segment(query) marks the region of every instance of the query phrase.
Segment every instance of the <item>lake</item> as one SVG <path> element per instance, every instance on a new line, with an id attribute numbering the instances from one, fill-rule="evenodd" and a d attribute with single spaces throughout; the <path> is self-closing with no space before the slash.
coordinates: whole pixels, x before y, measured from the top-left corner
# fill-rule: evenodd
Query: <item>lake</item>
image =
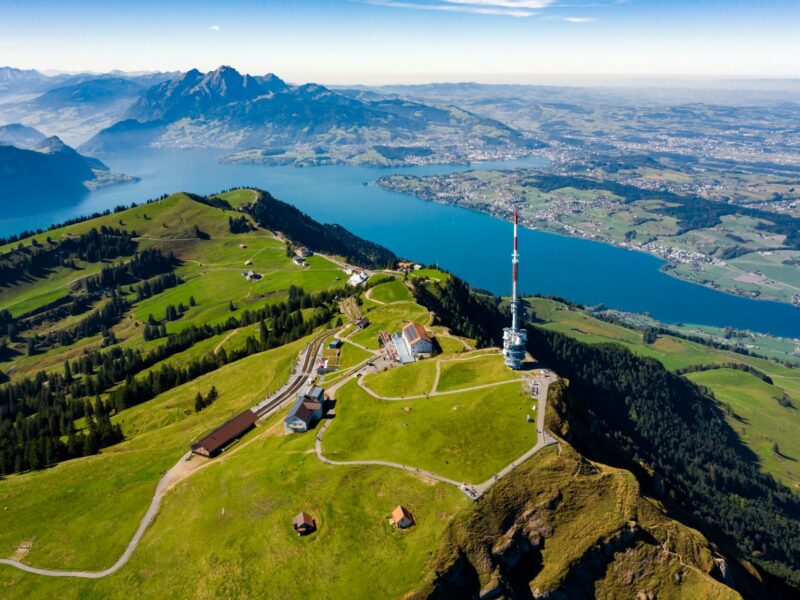
<path id="1" fill-rule="evenodd" d="M 149 150 L 132 155 L 100 157 L 112 170 L 140 177 L 142 181 L 91 192 L 78 205 L 19 219 L 0 220 L 0 234 L 7 235 L 20 230 L 46 226 L 69 218 L 178 191 L 206 194 L 237 186 L 254 186 L 269 190 L 275 197 L 291 203 L 321 222 L 338 223 L 360 236 L 382 244 L 399 255 L 424 263 L 437 264 L 473 284 L 497 294 L 510 294 L 512 225 L 487 215 L 452 206 L 428 202 L 371 185 L 378 177 L 394 172 L 420 175 L 445 173 L 458 170 L 540 166 L 547 161 L 539 157 L 476 165 L 443 165 L 389 169 L 348 166 L 332 166 L 308 168 L 225 165 L 217 161 L 218 152 L 209 151 Z M 790 337 L 800 337 L 800 309 L 783 303 L 754 300 L 730 295 L 671 277 L 659 270 L 663 262 L 656 257 L 592 241 L 521 228 L 520 235 L 520 290 L 525 293 L 555 295 L 589 305 L 601 304 L 629 312 L 646 312 L 660 321 L 735 327 Z"/>

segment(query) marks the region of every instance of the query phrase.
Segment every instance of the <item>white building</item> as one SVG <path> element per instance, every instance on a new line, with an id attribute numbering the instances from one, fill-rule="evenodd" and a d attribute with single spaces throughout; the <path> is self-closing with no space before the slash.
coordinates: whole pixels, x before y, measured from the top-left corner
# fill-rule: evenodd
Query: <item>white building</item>
<path id="1" fill-rule="evenodd" d="M 348 285 L 355 287 L 367 281 L 370 275 L 365 271 L 354 271 L 350 278 L 348 280 Z"/>
<path id="2" fill-rule="evenodd" d="M 432 341 L 426 332 L 423 326 L 412 322 L 406 325 L 401 332 L 395 333 L 391 338 L 397 352 L 398 357 L 403 364 L 412 362 L 421 355 L 426 355 L 433 352 L 433 346 Z"/>

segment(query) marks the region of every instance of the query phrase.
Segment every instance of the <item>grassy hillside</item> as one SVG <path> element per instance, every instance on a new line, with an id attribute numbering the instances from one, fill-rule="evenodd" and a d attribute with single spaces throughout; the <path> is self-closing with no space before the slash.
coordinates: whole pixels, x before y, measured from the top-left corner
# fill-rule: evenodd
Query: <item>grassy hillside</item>
<path id="1" fill-rule="evenodd" d="M 688 378 L 709 388 L 721 402 L 730 407 L 727 417 L 730 424 L 759 458 L 765 470 L 795 490 L 800 492 L 800 449 L 795 432 L 800 429 L 800 370 L 766 359 L 747 356 L 727 350 L 717 349 L 695 342 L 668 335 L 659 336 L 653 344 L 644 343 L 642 332 L 594 318 L 584 311 L 571 308 L 556 301 L 536 298 L 532 300 L 534 313 L 544 328 L 560 332 L 588 343 L 619 343 L 639 355 L 655 358 L 671 370 L 732 364 L 745 365 L 769 377 L 773 383 L 768 384 L 751 374 L 726 368 L 689 374 Z M 780 455 L 773 451 L 773 444 L 778 444 Z"/>
<path id="2" fill-rule="evenodd" d="M 378 460 L 408 465 L 459 481 L 481 483 L 536 444 L 535 411 L 527 384 L 505 367 L 497 349 L 474 349 L 475 341 L 453 335 L 443 324 L 444 310 L 456 310 L 460 297 L 446 274 L 430 269 L 374 286 L 368 293 L 343 289 L 346 276 L 336 262 L 315 254 L 303 268 L 290 260 L 285 243 L 240 211 L 207 204 L 208 200 L 179 193 L 163 200 L 49 232 L 53 243 L 104 226 L 136 232 L 137 253 L 152 247 L 175 256 L 172 284 L 143 295 L 145 280 L 130 274 L 136 255 L 65 265 L 0 289 L 0 305 L 18 326 L 22 312 L 35 310 L 0 355 L 0 368 L 11 380 L 0 387 L 4 394 L 40 371 L 52 379 L 16 406 L 31 411 L 22 422 L 34 422 L 47 408 L 32 402 L 61 396 L 66 408 L 49 420 L 67 419 L 82 436 L 105 410 L 111 427 L 119 426 L 125 438 L 92 454 L 0 479 L 0 554 L 38 567 L 97 570 L 110 566 L 127 545 L 161 477 L 197 439 L 288 382 L 301 348 L 322 331 L 327 344 L 357 309 L 372 322 L 364 331 L 342 333 L 346 341 L 336 357 L 340 370 L 323 378 L 327 388 L 354 375 L 355 367 L 375 355 L 380 331 L 395 332 L 410 320 L 427 326 L 442 353 L 416 363 L 350 379 L 335 392 L 335 416 L 304 434 L 284 434 L 282 421 L 288 407 L 262 422 L 218 458 L 180 462 L 185 476 L 166 492 L 160 511 L 128 563 L 117 574 L 98 580 L 43 578 L 0 565 L 2 597 L 123 598 L 136 596 L 190 598 L 308 597 L 312 598 L 463 597 L 479 590 L 517 590 L 520 597 L 562 589 L 610 598 L 652 592 L 661 597 L 731 597 L 731 591 L 712 579 L 715 552 L 701 535 L 666 517 L 659 506 L 643 498 L 631 473 L 588 463 L 565 444 L 543 451 L 474 503 L 455 487 L 382 465 L 327 465 L 315 454 L 315 441 L 323 424 L 322 450 L 331 461 Z M 772 453 L 764 467 L 794 473 L 793 415 L 777 398 L 796 398 L 797 380 L 789 368 L 664 336 L 648 346 L 639 332 L 603 322 L 552 301 L 536 300 L 536 314 L 547 326 L 593 342 L 616 341 L 677 368 L 738 360 L 771 377 L 773 383 L 727 368 L 690 374 L 731 406 L 730 420 L 758 452 Z M 85 311 L 74 315 L 45 305 L 60 297 L 73 298 L 86 289 L 71 282 L 117 265 L 126 269 L 122 283 L 101 288 Z M 50 334 L 68 329 L 116 299 L 127 303 L 107 330 L 45 346 Z M 302 510 L 315 517 L 319 531 L 303 539 L 292 532 L 291 519 Z M 398 503 L 412 510 L 417 525 L 400 532 L 387 521 Z M 236 208 L 258 196 L 253 190 L 235 190 L 218 196 Z M 135 390 L 138 384 L 150 391 L 131 405 L 114 405 L 122 390 Z M 422 285 L 440 304 L 436 316 L 415 300 Z M 195 397 L 217 389 L 217 401 L 197 412 Z M 39 338 L 42 351 L 27 354 L 28 339 Z M 229 220 L 237 218 L 244 233 L 232 233 Z M 245 269 L 263 276 L 254 282 L 243 277 Z M 780 437 L 780 456 L 772 448 L 773 437 Z M 476 316 L 489 304 L 470 306 Z M 490 338 L 476 325 L 474 337 Z M 64 439 L 76 433 L 65 424 Z"/>
<path id="3" fill-rule="evenodd" d="M 714 550 L 699 533 L 666 518 L 658 505 L 640 496 L 638 485 L 630 473 L 587 461 L 563 442 L 559 449 L 547 448 L 493 488 L 474 509 L 461 512 L 448 526 L 431 561 L 425 582 L 411 598 L 444 598 L 494 594 L 520 598 L 536 596 L 617 598 L 634 597 L 685 598 L 739 598 L 738 594 L 719 581 Z"/>

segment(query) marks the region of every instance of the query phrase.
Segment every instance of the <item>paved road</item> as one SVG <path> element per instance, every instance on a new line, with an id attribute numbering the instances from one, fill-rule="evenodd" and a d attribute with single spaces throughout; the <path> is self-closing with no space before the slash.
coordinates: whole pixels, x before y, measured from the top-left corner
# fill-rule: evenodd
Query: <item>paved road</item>
<path id="1" fill-rule="evenodd" d="M 159 482 L 152 498 L 149 508 L 141 520 L 137 529 L 125 550 L 118 560 L 110 567 L 101 571 L 83 571 L 55 570 L 32 567 L 12 559 L 0 559 L 0 564 L 5 564 L 30 573 L 46 576 L 57 577 L 71 577 L 97 579 L 113 574 L 126 564 L 138 545 L 146 530 L 155 518 L 159 509 L 164 494 L 178 474 L 182 463 L 190 457 L 191 453 L 187 452 L 178 462 L 175 466 L 168 470 Z"/>

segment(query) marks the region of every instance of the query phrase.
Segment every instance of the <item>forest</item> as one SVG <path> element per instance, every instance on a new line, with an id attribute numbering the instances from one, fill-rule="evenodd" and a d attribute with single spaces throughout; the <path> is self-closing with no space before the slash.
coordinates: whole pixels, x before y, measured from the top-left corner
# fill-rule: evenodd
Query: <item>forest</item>
<path id="1" fill-rule="evenodd" d="M 342 257 L 348 262 L 367 268 L 383 268 L 393 266 L 398 258 L 391 251 L 379 245 L 356 236 L 341 226 L 334 224 L 321 224 L 291 205 L 276 199 L 266 191 L 258 190 L 259 199 L 248 208 L 251 215 L 261 226 L 272 231 L 281 232 L 297 244 L 306 246 L 314 251 L 333 254 Z"/>
<path id="2" fill-rule="evenodd" d="M 102 448 L 122 440 L 122 432 L 108 418 L 121 410 L 148 400 L 172 388 L 251 354 L 284 345 L 307 335 L 333 318 L 335 304 L 343 290 L 329 290 L 307 295 L 300 287 L 290 286 L 287 301 L 267 305 L 259 309 L 243 311 L 239 317 L 230 316 L 224 323 L 216 325 L 191 326 L 168 336 L 164 342 L 146 354 L 138 350 L 116 346 L 101 350 L 89 350 L 73 361 L 65 361 L 63 372 L 38 372 L 35 376 L 8 383 L 0 387 L 0 475 L 45 467 L 60 461 L 97 452 Z M 179 368 L 163 361 L 201 341 L 229 330 L 258 324 L 258 337 L 249 336 L 244 346 L 230 352 L 209 353 Z M 74 420 L 91 415 L 84 430 L 75 429 Z M 303 318 L 302 309 L 316 309 L 308 318 Z M 145 376 L 135 377 L 145 369 L 151 369 Z M 108 394 L 104 401 L 100 394 Z"/>

